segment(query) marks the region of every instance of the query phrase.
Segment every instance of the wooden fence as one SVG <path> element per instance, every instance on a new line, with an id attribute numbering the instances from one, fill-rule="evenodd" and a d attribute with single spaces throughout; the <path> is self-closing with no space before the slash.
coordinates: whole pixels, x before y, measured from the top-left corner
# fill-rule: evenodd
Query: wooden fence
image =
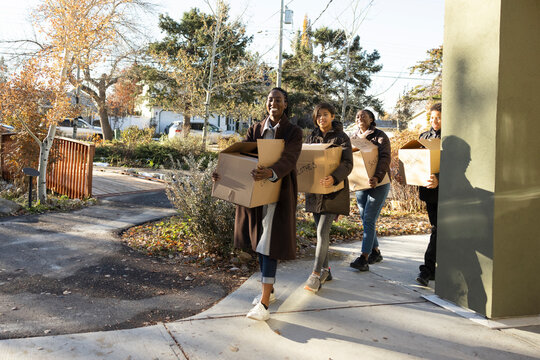
<path id="1" fill-rule="evenodd" d="M 49 161 L 46 180 L 47 184 L 47 188 L 59 194 L 65 195 L 71 198 L 86 198 L 92 196 L 92 182 L 93 160 L 95 149 L 95 145 L 67 138 L 55 137 L 49 157 Z M 1 134 L 0 151 L 0 160 L 1 174 L 4 179 L 13 179 L 15 174 L 5 161 L 12 145 L 12 134 Z"/>
<path id="2" fill-rule="evenodd" d="M 47 188 L 57 193 L 65 195 L 71 198 L 86 198 L 92 196 L 92 182 L 93 160 L 95 149 L 95 145 L 67 138 L 55 137 L 49 158 L 53 159 L 49 166 L 47 176 Z"/>
<path id="3" fill-rule="evenodd" d="M 8 160 L 7 155 L 13 151 L 14 141 L 13 137 L 17 133 L 2 133 L 0 136 L 0 175 L 3 179 L 8 180 L 13 180 L 14 176 L 14 170 L 15 172 L 14 166 L 10 164 Z"/>

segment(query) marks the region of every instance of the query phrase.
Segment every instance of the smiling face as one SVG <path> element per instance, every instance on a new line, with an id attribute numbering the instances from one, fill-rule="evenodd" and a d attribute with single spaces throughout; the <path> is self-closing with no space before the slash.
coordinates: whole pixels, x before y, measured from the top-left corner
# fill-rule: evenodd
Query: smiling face
<path id="1" fill-rule="evenodd" d="M 356 121 L 357 126 L 361 129 L 362 132 L 365 132 L 369 127 L 373 121 L 373 120 L 367 112 L 361 110 L 357 112 L 355 121 Z"/>
<path id="2" fill-rule="evenodd" d="M 277 90 L 272 90 L 269 94 L 267 99 L 266 106 L 269 115 L 272 121 L 279 121 L 281 118 L 284 112 L 287 107 L 287 103 L 283 94 L 283 93 Z"/>
<path id="3" fill-rule="evenodd" d="M 436 110 L 432 110 L 430 116 L 430 123 L 433 129 L 437 131 L 441 129 L 441 112 Z"/>
<path id="4" fill-rule="evenodd" d="M 335 116 L 329 110 L 325 109 L 319 109 L 316 116 L 316 120 L 317 124 L 322 132 L 325 133 L 329 131 L 332 127 L 332 121 L 334 120 Z"/>

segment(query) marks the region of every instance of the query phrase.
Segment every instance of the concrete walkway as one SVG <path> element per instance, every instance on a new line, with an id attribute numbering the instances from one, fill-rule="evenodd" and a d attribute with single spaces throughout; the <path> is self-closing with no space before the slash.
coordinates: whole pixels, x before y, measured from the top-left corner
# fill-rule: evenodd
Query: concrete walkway
<path id="1" fill-rule="evenodd" d="M 149 176 L 140 176 L 134 169 L 130 172 L 123 168 L 119 168 L 95 166 L 93 172 L 92 193 L 93 197 L 99 198 L 114 195 L 156 191 L 164 189 L 166 185 L 164 181 L 159 179 L 153 178 Z"/>
<path id="2" fill-rule="evenodd" d="M 260 290 L 259 275 L 255 274 L 238 289 L 209 310 L 185 320 L 137 329 L 83 334 L 32 338 L 0 341 L 0 359 L 93 359 L 284 359 L 440 359 L 444 360 L 465 359 L 540 359 L 540 325 L 517 328 L 494 329 L 481 325 L 425 300 L 424 296 L 434 295 L 432 290 L 414 285 L 414 280 L 427 240 L 427 235 L 380 238 L 383 262 L 370 267 L 370 272 L 360 273 L 347 266 L 360 250 L 360 243 L 352 243 L 333 247 L 331 266 L 334 280 L 326 284 L 317 295 L 303 290 L 303 284 L 310 272 L 311 260 L 298 260 L 279 264 L 276 288 L 277 302 L 271 305 L 271 319 L 266 322 L 258 322 L 244 318 L 251 306 L 251 300 Z"/>

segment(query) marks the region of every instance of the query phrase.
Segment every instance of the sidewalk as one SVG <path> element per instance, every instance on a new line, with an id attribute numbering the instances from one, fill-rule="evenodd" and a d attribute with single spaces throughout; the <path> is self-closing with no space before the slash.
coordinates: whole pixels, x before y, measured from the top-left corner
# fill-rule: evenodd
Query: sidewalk
<path id="1" fill-rule="evenodd" d="M 303 283 L 310 272 L 312 261 L 299 260 L 279 264 L 276 288 L 277 302 L 271 305 L 271 319 L 266 322 L 258 322 L 244 318 L 251 305 L 251 300 L 260 290 L 259 275 L 255 274 L 238 289 L 209 310 L 185 320 L 142 328 L 128 330 L 0 341 L 0 359 L 133 359 L 334 359 L 490 359 L 540 359 L 540 326 L 495 330 L 459 316 L 424 299 L 423 295 L 433 295 L 432 290 L 414 285 L 414 278 L 422 258 L 427 236 L 413 236 L 391 237 L 380 239 L 383 262 L 370 266 L 370 272 L 360 273 L 350 268 L 348 264 L 360 250 L 359 242 L 332 247 L 333 255 L 330 263 L 334 280 L 325 284 L 319 293 L 313 294 L 303 290 Z"/>

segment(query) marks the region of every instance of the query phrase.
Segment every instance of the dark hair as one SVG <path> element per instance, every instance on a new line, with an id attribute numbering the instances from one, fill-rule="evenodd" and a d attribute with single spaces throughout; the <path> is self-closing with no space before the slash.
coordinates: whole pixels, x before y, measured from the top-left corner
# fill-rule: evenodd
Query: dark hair
<path id="1" fill-rule="evenodd" d="M 312 115 L 313 121 L 316 127 L 318 126 L 316 118 L 318 113 L 321 109 L 324 109 L 329 111 L 331 115 L 335 116 L 335 111 L 334 107 L 330 104 L 325 102 L 317 104 L 314 109 Z"/>
<path id="2" fill-rule="evenodd" d="M 288 97 L 288 93 L 285 90 L 280 87 L 275 87 L 271 89 L 269 93 L 270 93 L 275 90 L 280 92 L 283 94 L 285 101 L 287 104 L 287 106 L 284 111 L 285 115 L 289 116 L 290 112 Z"/>
<path id="3" fill-rule="evenodd" d="M 433 104 L 430 108 L 430 112 L 433 111 L 437 111 L 442 113 L 442 103 L 438 102 L 440 103 L 437 103 Z"/>
<path id="4" fill-rule="evenodd" d="M 372 120 L 372 121 L 371 125 L 376 126 L 375 120 L 375 116 L 374 116 L 373 112 L 367 109 L 361 109 L 363 110 L 358 110 L 357 114 L 359 112 L 366 112 L 368 115 Z"/>

